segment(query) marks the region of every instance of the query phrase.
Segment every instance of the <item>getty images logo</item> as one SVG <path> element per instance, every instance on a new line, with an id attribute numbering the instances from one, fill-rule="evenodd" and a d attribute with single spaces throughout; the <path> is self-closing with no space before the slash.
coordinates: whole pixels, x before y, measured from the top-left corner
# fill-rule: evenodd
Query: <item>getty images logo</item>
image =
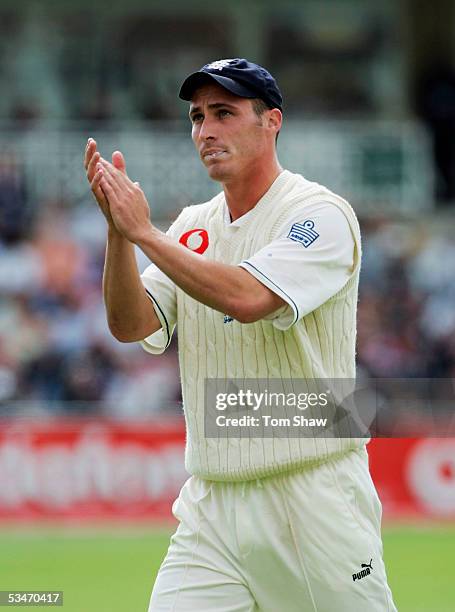
<path id="1" fill-rule="evenodd" d="M 370 563 L 368 564 L 363 563 L 361 564 L 361 568 L 362 568 L 360 572 L 352 574 L 353 581 L 359 580 L 369 575 L 373 569 L 372 566 L 372 559 L 370 559 Z"/>

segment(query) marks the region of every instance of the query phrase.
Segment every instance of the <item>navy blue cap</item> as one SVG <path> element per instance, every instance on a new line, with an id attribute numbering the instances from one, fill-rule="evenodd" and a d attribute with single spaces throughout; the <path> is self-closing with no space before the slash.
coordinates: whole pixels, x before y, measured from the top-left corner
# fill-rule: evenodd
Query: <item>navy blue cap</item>
<path id="1" fill-rule="evenodd" d="M 189 75 L 182 84 L 179 94 L 180 99 L 190 101 L 195 90 L 202 85 L 215 81 L 230 92 L 241 97 L 262 99 L 270 108 L 277 108 L 282 110 L 282 96 L 275 80 L 267 70 L 256 64 L 241 58 L 218 60 L 205 65 L 200 70 Z"/>

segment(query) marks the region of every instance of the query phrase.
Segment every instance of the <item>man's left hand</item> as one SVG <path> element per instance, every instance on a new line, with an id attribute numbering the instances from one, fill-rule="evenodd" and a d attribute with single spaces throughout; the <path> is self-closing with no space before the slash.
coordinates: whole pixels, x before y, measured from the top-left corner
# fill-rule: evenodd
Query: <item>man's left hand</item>
<path id="1" fill-rule="evenodd" d="M 100 185 L 109 203 L 109 207 L 112 218 L 117 230 L 133 243 L 137 243 L 153 229 L 150 219 L 150 209 L 146 198 L 138 183 L 132 181 L 126 174 L 121 172 L 106 160 L 100 160 L 97 166 L 97 173 Z"/>

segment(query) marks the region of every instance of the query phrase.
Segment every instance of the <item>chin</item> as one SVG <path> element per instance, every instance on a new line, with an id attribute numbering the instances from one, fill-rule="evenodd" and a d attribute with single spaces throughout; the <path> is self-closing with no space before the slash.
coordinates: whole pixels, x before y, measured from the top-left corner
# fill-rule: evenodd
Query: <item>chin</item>
<path id="1" fill-rule="evenodd" d="M 226 168 L 223 168 L 221 164 L 211 164 L 207 169 L 208 174 L 211 179 L 216 181 L 223 182 L 231 176 L 231 172 L 228 172 Z"/>

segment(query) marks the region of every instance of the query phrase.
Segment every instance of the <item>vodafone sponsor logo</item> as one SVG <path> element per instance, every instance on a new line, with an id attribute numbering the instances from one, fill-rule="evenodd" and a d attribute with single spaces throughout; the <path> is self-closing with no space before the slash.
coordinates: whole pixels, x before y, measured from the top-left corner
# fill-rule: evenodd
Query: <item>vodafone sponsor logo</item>
<path id="1" fill-rule="evenodd" d="M 180 243 L 194 252 L 200 254 L 204 253 L 207 249 L 209 245 L 209 239 L 208 234 L 206 230 L 201 228 L 197 228 L 188 231 L 183 234 L 179 239 Z"/>
<path id="2" fill-rule="evenodd" d="M 141 509 L 162 502 L 168 505 L 176 496 L 181 486 L 188 476 L 183 466 L 183 444 L 173 441 L 165 442 L 157 448 L 149 448 L 132 440 L 113 442 L 108 430 L 104 431 L 102 426 L 85 428 L 72 444 L 55 442 L 37 445 L 28 435 L 5 436 L 0 445 L 0 512 L 17 509 L 28 503 L 47 511 L 69 511 L 76 508 L 98 511 L 103 507 L 120 510 L 131 508 Z"/>
<path id="3" fill-rule="evenodd" d="M 419 502 L 429 513 L 441 516 L 455 516 L 455 439 L 448 438 L 428 439 L 419 441 L 411 451 L 406 467 L 406 479 L 413 493 Z"/>

